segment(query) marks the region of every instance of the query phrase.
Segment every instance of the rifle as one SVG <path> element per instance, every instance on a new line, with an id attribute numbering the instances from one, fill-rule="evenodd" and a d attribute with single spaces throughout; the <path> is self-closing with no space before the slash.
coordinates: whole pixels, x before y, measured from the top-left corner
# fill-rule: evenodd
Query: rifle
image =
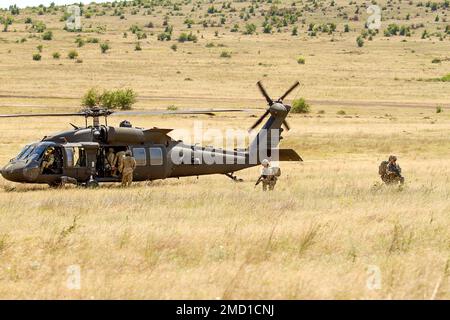
<path id="1" fill-rule="evenodd" d="M 261 175 L 260 176 L 256 182 L 255 184 L 255 188 L 264 178 L 264 177 L 265 176 Z"/>

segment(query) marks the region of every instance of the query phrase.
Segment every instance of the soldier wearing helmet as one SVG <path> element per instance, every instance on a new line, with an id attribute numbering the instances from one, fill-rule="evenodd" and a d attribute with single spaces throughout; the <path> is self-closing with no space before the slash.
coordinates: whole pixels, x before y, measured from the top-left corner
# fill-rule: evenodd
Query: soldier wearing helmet
<path id="1" fill-rule="evenodd" d="M 129 150 L 125 152 L 125 156 L 122 161 L 119 168 L 119 171 L 122 172 L 122 186 L 127 187 L 127 186 L 131 186 L 133 179 L 133 174 L 136 167 L 136 161 L 132 154 L 130 150 Z"/>
<path id="2" fill-rule="evenodd" d="M 47 173 L 52 170 L 53 166 L 55 163 L 55 149 L 52 147 L 50 147 L 45 151 L 41 167 L 42 169 L 42 173 Z"/>
<path id="3" fill-rule="evenodd" d="M 405 179 L 404 178 L 401 173 L 401 169 L 399 165 L 397 163 L 397 157 L 394 155 L 390 155 L 388 163 L 386 169 L 386 177 L 388 182 L 386 183 L 398 183 L 403 184 Z"/>
<path id="4" fill-rule="evenodd" d="M 261 163 L 262 167 L 261 170 L 261 174 L 258 180 L 255 185 L 255 186 L 262 182 L 262 187 L 263 191 L 267 191 L 267 187 L 270 191 L 274 190 L 275 184 L 276 186 L 277 179 L 280 175 L 280 169 L 277 167 L 272 167 L 268 159 L 263 159 Z"/>

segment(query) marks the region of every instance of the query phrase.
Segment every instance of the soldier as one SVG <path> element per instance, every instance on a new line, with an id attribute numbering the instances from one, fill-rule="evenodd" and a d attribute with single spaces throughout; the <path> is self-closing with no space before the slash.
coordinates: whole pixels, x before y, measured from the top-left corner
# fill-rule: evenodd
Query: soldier
<path id="1" fill-rule="evenodd" d="M 117 168 L 115 166 L 115 160 L 116 156 L 113 148 L 109 148 L 108 151 L 106 158 L 105 168 L 106 170 L 111 172 L 111 175 L 115 177 L 116 175 Z"/>
<path id="2" fill-rule="evenodd" d="M 42 173 L 51 171 L 52 168 L 55 162 L 55 156 L 54 154 L 55 150 L 53 147 L 49 147 L 45 152 L 42 164 Z"/>
<path id="3" fill-rule="evenodd" d="M 119 168 L 119 171 L 122 172 L 122 186 L 124 187 L 131 186 L 133 178 L 133 173 L 136 167 L 136 161 L 134 157 L 132 155 L 131 151 L 126 151 L 125 156 L 123 159 Z"/>
<path id="4" fill-rule="evenodd" d="M 255 185 L 255 186 L 262 182 L 262 187 L 263 191 L 267 191 L 267 186 L 269 189 L 269 191 L 273 191 L 277 181 L 277 177 L 281 174 L 279 168 L 271 167 L 270 163 L 267 159 L 263 159 L 261 163 L 262 164 L 261 173 L 261 174 L 258 180 Z"/>
<path id="5" fill-rule="evenodd" d="M 118 151 L 116 155 L 113 163 L 115 167 L 116 167 L 120 174 L 122 174 L 121 167 L 122 162 L 125 156 L 126 151 Z M 117 175 L 117 172 L 116 173 Z"/>
<path id="6" fill-rule="evenodd" d="M 405 179 L 404 178 L 401 174 L 401 170 L 400 166 L 396 163 L 397 159 L 397 157 L 393 155 L 389 156 L 389 161 L 386 168 L 386 180 L 388 184 L 398 182 L 400 182 L 400 184 L 403 184 Z"/>

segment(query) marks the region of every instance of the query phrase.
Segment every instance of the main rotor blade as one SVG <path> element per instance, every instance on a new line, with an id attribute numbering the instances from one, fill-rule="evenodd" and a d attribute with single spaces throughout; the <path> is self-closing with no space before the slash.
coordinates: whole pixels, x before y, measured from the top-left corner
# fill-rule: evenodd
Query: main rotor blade
<path id="1" fill-rule="evenodd" d="M 250 127 L 249 131 L 250 131 L 257 127 L 264 119 L 270 112 L 268 108 L 265 113 Z"/>
<path id="2" fill-rule="evenodd" d="M 111 113 L 112 116 L 123 115 L 131 115 L 129 116 L 138 115 L 191 115 L 189 114 L 195 115 L 200 114 L 209 115 L 213 115 L 216 113 L 239 112 L 247 112 L 250 110 L 240 109 L 206 109 L 202 110 L 201 109 L 197 110 L 164 110 L 130 111 L 120 111 Z"/>
<path id="3" fill-rule="evenodd" d="M 267 102 L 269 105 L 270 106 L 274 103 L 273 101 L 268 94 L 262 84 L 260 80 L 259 82 L 258 80 L 257 85 L 260 91 L 265 98 Z"/>
<path id="4" fill-rule="evenodd" d="M 6 114 L 0 115 L 0 118 L 11 118 L 30 117 L 52 117 L 71 116 L 83 116 L 86 114 L 82 113 L 38 113 L 36 114 Z"/>
<path id="5" fill-rule="evenodd" d="M 300 85 L 301 84 L 297 81 L 293 86 L 286 91 L 284 95 L 282 95 L 279 99 L 279 101 L 283 101 L 296 87 Z"/>
<path id="6" fill-rule="evenodd" d="M 287 121 L 288 120 L 284 120 L 283 123 L 283 124 L 285 127 L 288 132 L 290 130 L 290 126 Z"/>

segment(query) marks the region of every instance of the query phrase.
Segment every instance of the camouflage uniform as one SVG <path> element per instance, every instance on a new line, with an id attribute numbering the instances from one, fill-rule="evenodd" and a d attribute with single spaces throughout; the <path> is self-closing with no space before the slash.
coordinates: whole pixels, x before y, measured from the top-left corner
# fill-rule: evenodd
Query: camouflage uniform
<path id="1" fill-rule="evenodd" d="M 390 184 L 397 183 L 403 184 L 405 180 L 403 176 L 401 174 L 401 168 L 396 162 L 397 159 L 396 156 L 390 156 L 388 161 L 383 161 L 381 165 L 380 166 L 379 172 L 382 179 L 386 184 Z"/>
<path id="2" fill-rule="evenodd" d="M 272 168 L 267 160 L 263 160 L 261 169 L 262 187 L 263 191 L 267 191 L 268 187 L 269 191 L 273 191 L 277 181 L 277 177 L 274 171 L 278 168 Z"/>
<path id="3" fill-rule="evenodd" d="M 115 176 L 117 170 L 115 166 L 115 162 L 116 156 L 113 149 L 109 149 L 109 150 L 107 154 L 105 168 L 108 170 L 110 170 L 112 175 Z"/>
<path id="4" fill-rule="evenodd" d="M 49 149 L 46 153 L 44 157 L 44 159 L 42 163 L 42 171 L 47 170 L 51 170 L 52 167 L 55 162 L 54 150 L 53 149 Z"/>
<path id="5" fill-rule="evenodd" d="M 123 160 L 125 156 L 126 151 L 119 151 L 116 155 L 113 163 L 116 168 L 118 168 L 119 173 L 122 173 L 121 168 Z"/>
<path id="6" fill-rule="evenodd" d="M 391 162 L 390 162 L 387 167 L 386 170 L 386 174 L 388 182 L 388 183 L 392 183 L 399 182 L 402 184 L 404 183 L 404 178 L 401 174 L 401 169 L 399 165 L 395 163 Z"/>
<path id="7" fill-rule="evenodd" d="M 136 161 L 134 157 L 133 158 L 130 151 L 128 151 L 122 161 L 119 167 L 119 171 L 122 172 L 122 186 L 126 187 L 127 186 L 131 186 L 133 179 L 133 173 L 136 167 Z"/>

